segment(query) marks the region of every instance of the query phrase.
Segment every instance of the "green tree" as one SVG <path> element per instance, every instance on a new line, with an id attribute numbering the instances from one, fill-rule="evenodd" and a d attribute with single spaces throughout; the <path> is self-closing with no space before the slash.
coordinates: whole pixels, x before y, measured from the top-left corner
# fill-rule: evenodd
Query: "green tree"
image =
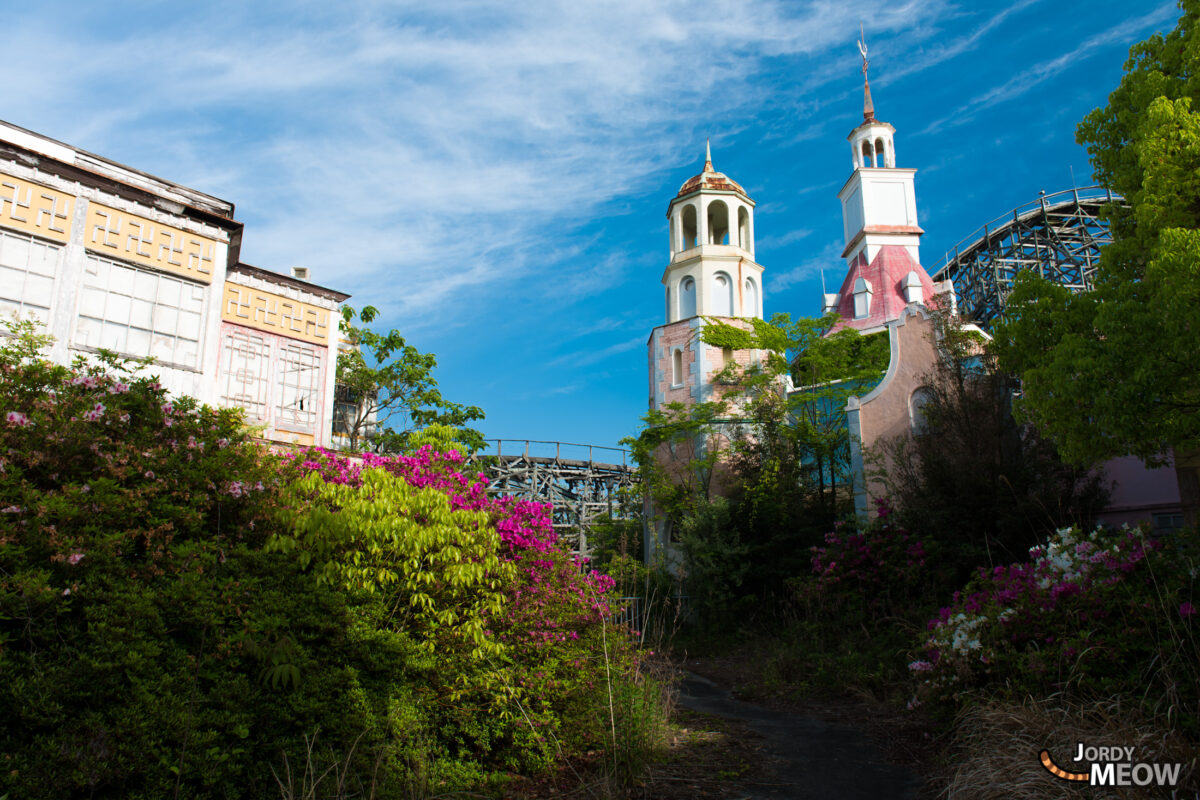
<path id="1" fill-rule="evenodd" d="M 792 319 L 788 314 L 775 314 L 769 322 L 751 318 L 749 330 L 716 320 L 704 328 L 701 337 L 707 344 L 739 350 L 754 349 L 766 354 L 761 363 L 743 369 L 727 364 L 727 378 L 747 399 L 745 409 L 753 434 L 739 443 L 742 475 L 755 478 L 745 482 L 780 498 L 803 487 L 812 492 L 824 524 L 831 524 L 838 514 L 839 503 L 849 498 L 849 437 L 844 408 L 850 396 L 864 394 L 879 382 L 887 365 L 890 352 L 886 335 L 863 336 L 850 327 L 828 335 L 839 316 L 832 313 L 820 317 Z M 785 379 L 790 377 L 799 391 L 784 392 Z"/>
<path id="2" fill-rule="evenodd" d="M 1020 425 L 1011 414 L 1015 380 L 1000 370 L 982 335 L 945 313 L 934 311 L 938 361 L 921 382 L 929 393 L 921 411 L 924 421 L 924 435 L 902 435 L 879 444 L 868 457 L 883 481 L 895 515 L 892 521 L 936 548 L 940 563 L 955 571 L 946 578 L 959 587 L 978 565 L 993 567 L 1023 560 L 1031 546 L 1044 542 L 1056 529 L 1073 525 L 1086 527 L 1107 502 L 1100 475 L 1062 462 L 1055 449 L 1032 425 Z"/>
<path id="3" fill-rule="evenodd" d="M 1024 388 L 1019 410 L 1053 440 L 1065 457 L 1080 464 L 1131 453 L 1154 465 L 1173 448 L 1186 501 L 1195 504 L 1195 469 L 1187 467 L 1200 445 L 1200 373 L 1196 356 L 1200 346 L 1200 115 L 1194 107 L 1200 96 L 1200 35 L 1196 30 L 1200 1 L 1184 0 L 1178 26 L 1166 36 L 1156 35 L 1132 48 L 1122 81 L 1105 106 L 1090 113 L 1077 128 L 1077 140 L 1088 147 L 1097 180 L 1125 196 L 1128 205 L 1112 205 L 1105 211 L 1115 241 L 1103 251 L 1093 292 L 1075 295 L 1032 274 L 1020 275 L 1009 301 L 1005 320 L 996 329 L 1002 367 L 1020 376 Z"/>
<path id="4" fill-rule="evenodd" d="M 645 428 L 637 438 L 629 441 L 655 512 L 669 520 L 684 557 L 685 587 L 697 612 L 710 617 L 747 610 L 749 601 L 781 590 L 785 579 L 808 569 L 809 550 L 840 516 L 850 512 L 849 442 L 845 411 L 847 397 L 868 391 L 882 376 L 889 354 L 887 336 L 862 336 L 853 329 L 826 336 L 837 315 L 793 320 L 783 313 L 767 321 L 751 319 L 737 325 L 708 319 L 699 336 L 704 343 L 732 351 L 759 350 L 760 361 L 743 368 L 731 358 L 715 380 L 715 401 L 688 406 L 674 403 L 644 415 Z M 787 392 L 789 375 L 803 388 Z"/>
<path id="5" fill-rule="evenodd" d="M 366 327 L 378 314 L 377 308 L 367 306 L 357 313 L 347 306 L 342 309 L 341 333 L 350 346 L 338 355 L 336 381 L 346 402 L 341 403 L 339 425 L 349 439 L 351 450 L 357 450 L 363 442 L 380 452 L 406 451 L 415 432 L 432 425 L 448 426 L 457 429 L 456 442 L 471 451 L 483 447 L 482 434 L 467 425 L 485 417 L 481 408 L 450 402 L 444 398 L 433 376 L 437 363 L 435 354 L 422 353 L 410 344 L 394 329 L 383 335 Z M 356 317 L 363 325 L 355 325 Z"/>

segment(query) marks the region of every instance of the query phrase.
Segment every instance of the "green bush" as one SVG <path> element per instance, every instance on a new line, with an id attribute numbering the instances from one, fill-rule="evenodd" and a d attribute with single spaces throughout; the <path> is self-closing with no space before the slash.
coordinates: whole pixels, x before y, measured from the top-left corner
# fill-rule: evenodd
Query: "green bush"
<path id="1" fill-rule="evenodd" d="M 611 741 L 610 693 L 619 696 L 636 677 L 636 657 L 625 633 L 608 627 L 607 578 L 583 574 L 567 551 L 538 532 L 552 533 L 545 506 L 490 500 L 481 484 L 465 479 L 457 495 L 439 473 L 414 466 L 452 458 L 433 454 L 375 464 L 354 487 L 322 473 L 322 463 L 283 461 L 250 440 L 238 412 L 199 407 L 189 399 L 171 400 L 154 379 L 137 377 L 111 357 L 68 368 L 47 363 L 31 325 L 20 325 L 0 353 L 0 787 L 13 798 L 310 797 L 413 797 L 492 786 L 508 771 L 537 771 Z"/>
<path id="2" fill-rule="evenodd" d="M 1200 636 L 1197 576 L 1200 554 L 1190 533 L 1159 541 L 1139 529 L 1116 531 L 1099 528 L 1087 534 L 1073 528 L 1059 530 L 1046 546 L 1032 549 L 1030 561 L 980 571 L 930 623 L 925 657 L 909 664 L 927 697 L 955 703 L 970 700 L 973 690 L 1003 691 L 1017 697 L 1065 692 L 1088 699 L 1118 696 L 1137 699 L 1147 716 L 1165 719 L 1194 733 L 1200 729 Z"/>
<path id="3" fill-rule="evenodd" d="M 170 401 L 154 379 L 133 377 L 112 359 L 70 369 L 48 363 L 39 355 L 44 342 L 25 324 L 0 351 L 0 670 L 0 752 L 4 753 L 0 786 L 17 798 L 160 797 L 182 792 L 231 797 L 274 791 L 270 762 L 303 746 L 303 735 L 324 727 L 328 741 L 346 745 L 372 726 L 371 721 L 348 723 L 364 703 L 351 670 L 327 657 L 339 649 L 353 651 L 345 603 L 284 559 L 261 552 L 269 528 L 276 472 L 269 458 L 247 439 L 238 413 L 196 407 L 191 400 Z"/>

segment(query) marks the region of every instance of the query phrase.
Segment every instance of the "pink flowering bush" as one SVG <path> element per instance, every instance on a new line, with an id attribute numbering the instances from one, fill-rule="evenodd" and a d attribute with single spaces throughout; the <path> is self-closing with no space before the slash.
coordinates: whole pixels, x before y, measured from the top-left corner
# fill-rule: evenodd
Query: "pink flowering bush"
<path id="1" fill-rule="evenodd" d="M 1198 589 L 1197 554 L 1187 541 L 1156 540 L 1141 529 L 1108 530 L 1100 528 L 1088 533 L 1068 527 L 1055 532 L 1045 547 L 1034 547 L 1027 562 L 981 570 L 929 624 L 923 655 L 909 664 L 926 697 L 955 698 L 974 688 L 1004 686 L 1013 693 L 1042 695 L 1065 689 L 1104 696 L 1119 693 L 1145 698 L 1155 713 L 1171 709 L 1195 725 L 1200 718 L 1200 626 L 1190 611 Z"/>
<path id="2" fill-rule="evenodd" d="M 827 595 L 838 594 L 858 600 L 874 613 L 895 613 L 906 607 L 921 590 L 926 579 L 926 549 L 923 543 L 892 524 L 886 500 L 877 502 L 877 516 L 872 525 L 861 532 L 841 523 L 831 532 L 826 534 L 824 546 L 813 547 L 812 569 L 817 591 Z"/>
<path id="3" fill-rule="evenodd" d="M 451 699 L 458 707 L 444 719 L 470 750 L 497 753 L 512 767 L 548 765 L 560 755 L 581 752 L 602 742 L 608 666 L 618 682 L 627 678 L 634 666 L 634 652 L 624 629 L 612 627 L 608 595 L 614 584 L 610 577 L 584 569 L 553 532 L 549 505 L 514 498 L 489 496 L 484 475 L 470 472 L 463 454 L 423 447 L 410 456 L 365 455 L 354 459 L 316 448 L 289 457 L 292 469 L 342 489 L 338 503 L 343 515 L 351 508 L 351 492 L 378 492 L 381 472 L 422 495 L 398 494 L 409 499 L 389 501 L 392 514 L 419 517 L 419 525 L 448 524 L 460 530 L 441 543 L 480 567 L 471 593 L 444 594 L 466 584 L 448 580 L 431 548 L 408 557 L 413 568 L 379 590 L 395 593 L 400 605 L 412 605 L 415 593 L 431 599 L 430 610 L 452 605 L 457 609 L 453 625 L 421 624 L 407 627 L 424 642 L 436 643 L 437 665 L 427 677 L 432 695 Z M 386 575 L 392 554 L 368 554 L 372 535 L 365 525 L 351 535 L 339 535 L 339 552 L 325 552 L 325 559 L 360 566 L 373 576 Z M 462 710 L 475 707 L 492 708 L 491 725 Z M 412 528 L 402 552 L 421 534 Z M 300 481 L 301 492 L 313 492 L 313 484 Z M 491 586 L 499 586 L 499 596 L 488 593 Z"/>

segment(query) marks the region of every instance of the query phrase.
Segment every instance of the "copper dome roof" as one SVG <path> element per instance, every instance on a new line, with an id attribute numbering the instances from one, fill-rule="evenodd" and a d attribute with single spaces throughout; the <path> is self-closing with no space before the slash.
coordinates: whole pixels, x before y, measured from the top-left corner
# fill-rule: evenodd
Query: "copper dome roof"
<path id="1" fill-rule="evenodd" d="M 745 192 L 742 186 L 724 174 L 715 170 L 712 163 L 710 146 L 706 142 L 706 158 L 704 167 L 701 173 L 690 178 L 684 182 L 677 194 L 677 198 L 701 189 L 706 189 L 722 191 L 734 191 L 745 196 Z"/>

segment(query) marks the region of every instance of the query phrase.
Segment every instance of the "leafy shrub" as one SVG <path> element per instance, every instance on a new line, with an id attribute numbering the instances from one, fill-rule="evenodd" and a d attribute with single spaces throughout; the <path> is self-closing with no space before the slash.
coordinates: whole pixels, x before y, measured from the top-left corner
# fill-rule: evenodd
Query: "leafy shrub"
<path id="1" fill-rule="evenodd" d="M 679 544 L 683 554 L 682 587 L 688 598 L 689 612 L 700 625 L 709 629 L 728 628 L 730 622 L 743 616 L 757 605 L 757 599 L 745 584 L 752 570 L 747 556 L 750 548 L 743 541 L 733 518 L 734 506 L 727 499 L 718 497 L 710 502 L 697 502 L 690 514 L 682 518 L 679 524 Z"/>
<path id="2" fill-rule="evenodd" d="M 39 353 L 47 342 L 24 323 L 0 350 L 0 672 L 0 752 L 4 753 L 0 789 L 21 797 L 161 797 L 179 792 L 225 795 L 268 791 L 274 784 L 266 761 L 298 742 L 302 730 L 328 725 L 330 742 L 362 735 L 363 723 L 349 721 L 362 707 L 342 667 L 322 662 L 344 638 L 345 606 L 282 559 L 262 555 L 276 478 L 272 463 L 245 435 L 238 413 L 198 407 L 189 399 L 171 400 L 154 379 L 136 377 L 110 357 L 69 369 L 48 363 Z M 281 675 L 300 675 L 305 691 L 280 682 Z"/>
<path id="3" fill-rule="evenodd" d="M 1099 528 L 1088 534 L 1071 527 L 1058 531 L 1045 548 L 1033 548 L 1030 561 L 980 572 L 929 625 L 926 657 L 910 664 L 928 696 L 953 699 L 972 688 L 1006 686 L 1011 693 L 1041 695 L 1067 689 L 1100 696 L 1119 694 L 1144 698 L 1149 714 L 1165 714 L 1194 728 L 1200 719 L 1200 675 L 1196 668 L 1200 635 L 1196 610 L 1197 559 L 1193 546 L 1185 539 L 1166 541 L 1152 539 L 1141 529 L 1114 531 Z"/>
<path id="4" fill-rule="evenodd" d="M 933 588 L 940 580 L 940 563 L 927 552 L 925 543 L 897 526 L 887 502 L 879 501 L 876 517 L 861 531 L 841 523 L 825 535 L 824 545 L 810 548 L 811 573 L 790 579 L 789 619 L 782 628 L 788 632 L 771 654 L 764 656 L 764 681 L 769 684 L 789 684 L 805 690 L 813 686 L 840 694 L 849 688 L 886 696 L 908 681 L 902 655 L 935 605 Z"/>
<path id="5" fill-rule="evenodd" d="M 859 532 L 839 523 L 833 532 L 826 534 L 824 547 L 813 547 L 812 568 L 817 591 L 828 596 L 836 596 L 839 601 L 864 604 L 871 612 L 888 614 L 903 613 L 926 586 L 926 552 L 924 543 L 892 525 L 890 510 L 885 500 L 878 500 L 877 516 L 865 531 Z"/>
<path id="6" fill-rule="evenodd" d="M 356 462 L 327 451 L 312 450 L 294 459 L 293 468 L 309 473 L 288 491 L 300 524 L 277 538 L 273 546 L 297 551 L 330 581 L 380 595 L 385 606 L 395 610 L 386 625 L 401 625 L 433 659 L 425 681 L 431 704 L 447 710 L 437 717 L 439 733 L 455 742 L 456 753 L 506 768 L 532 770 L 603 744 L 607 690 L 615 674 L 618 683 L 636 674 L 634 652 L 625 630 L 607 627 L 612 614 L 606 596 L 614 581 L 595 572 L 586 573 L 554 534 L 547 504 L 488 496 L 483 476 L 464 473 L 464 457 L 455 451 L 440 453 L 424 446 L 413 456 L 367 456 Z"/>
<path id="7" fill-rule="evenodd" d="M 633 674 L 634 655 L 624 639 L 605 629 L 607 579 L 584 575 L 554 537 L 545 506 L 488 498 L 482 484 L 457 472 L 460 456 L 427 451 L 413 458 L 374 462 L 356 484 L 348 464 L 325 458 L 283 464 L 248 438 L 239 414 L 169 398 L 155 380 L 137 376 L 111 358 L 67 368 L 48 363 L 39 353 L 47 342 L 25 324 L 0 349 L 0 794 L 24 798 L 267 797 L 298 790 L 393 798 L 477 787 L 504 769 L 537 769 L 603 740 L 607 684 Z M 289 769 L 335 767 L 336 780 L 296 781 Z"/>

